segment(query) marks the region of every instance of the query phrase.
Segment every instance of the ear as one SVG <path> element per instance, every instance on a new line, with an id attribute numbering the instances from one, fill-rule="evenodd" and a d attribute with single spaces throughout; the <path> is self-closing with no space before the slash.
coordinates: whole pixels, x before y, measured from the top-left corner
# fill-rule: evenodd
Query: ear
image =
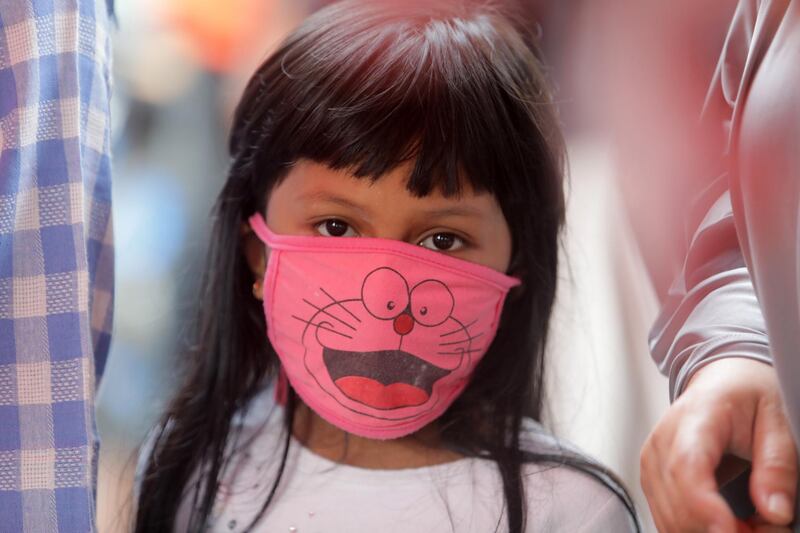
<path id="1" fill-rule="evenodd" d="M 266 266 L 265 249 L 264 245 L 256 235 L 250 226 L 248 222 L 243 222 L 240 228 L 240 236 L 242 249 L 249 268 L 253 275 L 254 281 L 258 282 L 263 281 Z"/>

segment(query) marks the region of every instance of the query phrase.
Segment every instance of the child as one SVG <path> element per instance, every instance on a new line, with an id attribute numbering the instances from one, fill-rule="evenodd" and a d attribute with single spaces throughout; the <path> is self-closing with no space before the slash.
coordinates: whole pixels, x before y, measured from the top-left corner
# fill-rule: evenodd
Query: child
<path id="1" fill-rule="evenodd" d="M 637 531 L 630 498 L 603 468 L 560 446 L 538 424 L 542 406 L 543 357 L 557 277 L 558 238 L 564 215 L 562 182 L 564 150 L 546 83 L 526 35 L 492 7 L 467 2 L 344 1 L 314 14 L 254 74 L 237 109 L 231 138 L 232 170 L 217 203 L 195 347 L 188 355 L 186 380 L 142 451 L 136 531 L 384 532 L 475 531 Z"/>

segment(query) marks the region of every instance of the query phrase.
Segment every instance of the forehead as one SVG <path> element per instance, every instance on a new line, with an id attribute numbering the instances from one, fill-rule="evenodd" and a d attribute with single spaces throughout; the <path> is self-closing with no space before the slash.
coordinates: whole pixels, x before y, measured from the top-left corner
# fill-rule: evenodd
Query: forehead
<path id="1" fill-rule="evenodd" d="M 417 205 L 472 205 L 476 206 L 497 204 L 493 194 L 486 192 L 476 192 L 468 180 L 462 180 L 460 193 L 445 195 L 441 188 L 434 188 L 426 196 L 417 196 L 407 188 L 414 161 L 402 164 L 376 179 L 355 176 L 350 170 L 335 170 L 326 165 L 306 159 L 301 159 L 295 163 L 278 186 L 284 195 L 293 197 L 295 201 L 312 201 L 335 197 L 352 200 L 362 204 L 380 203 L 386 201 L 401 202 Z"/>

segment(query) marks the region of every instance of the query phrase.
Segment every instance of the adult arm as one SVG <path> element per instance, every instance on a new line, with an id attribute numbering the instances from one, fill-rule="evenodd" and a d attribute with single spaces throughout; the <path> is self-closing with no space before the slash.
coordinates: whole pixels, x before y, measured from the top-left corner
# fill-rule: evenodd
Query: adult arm
<path id="1" fill-rule="evenodd" d="M 723 175 L 699 197 L 692 211 L 690 227 L 694 229 L 683 270 L 669 292 L 662 311 L 651 333 L 651 352 L 661 371 L 670 377 L 670 395 L 674 403 L 655 428 L 642 451 L 642 483 L 656 521 L 662 531 L 704 530 L 715 524 L 722 531 L 734 530 L 734 516 L 720 495 L 715 473 L 726 453 L 752 461 L 750 495 L 759 514 L 773 524 L 785 525 L 790 522 L 798 469 L 793 444 L 781 401 L 777 376 L 772 368 L 764 321 L 738 239 L 731 207 L 727 176 Z M 730 127 L 740 111 L 738 105 L 764 48 L 769 45 L 771 27 L 778 2 L 742 0 L 737 8 L 705 105 L 705 120 L 718 121 L 722 127 L 716 145 L 713 138 L 707 148 L 721 153 L 720 168 L 726 168 Z"/>

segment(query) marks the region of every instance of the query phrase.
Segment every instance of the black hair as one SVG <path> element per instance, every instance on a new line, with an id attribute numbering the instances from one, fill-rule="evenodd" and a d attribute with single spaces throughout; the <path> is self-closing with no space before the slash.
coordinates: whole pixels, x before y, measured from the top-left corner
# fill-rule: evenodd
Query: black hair
<path id="1" fill-rule="evenodd" d="M 201 527 L 209 518 L 224 465 L 232 418 L 277 373 L 279 362 L 264 334 L 265 322 L 261 305 L 251 294 L 253 277 L 244 258 L 240 227 L 252 213 L 264 210 L 267 195 L 297 160 L 304 158 L 374 181 L 406 161 L 414 164 L 406 187 L 421 197 L 434 190 L 456 196 L 466 182 L 477 192 L 487 191 L 496 196 L 513 236 L 511 271 L 523 281 L 507 298 L 496 337 L 465 390 L 440 418 L 442 442 L 465 455 L 493 459 L 501 474 L 509 532 L 523 531 L 526 511 L 522 465 L 532 461 L 572 465 L 600 479 L 616 492 L 633 515 L 632 503 L 619 482 L 601 466 L 568 452 L 539 456 L 520 445 L 521 426 L 526 416 L 540 421 L 543 401 L 544 355 L 557 281 L 559 238 L 565 215 L 564 185 L 565 149 L 552 98 L 541 67 L 533 36 L 497 7 L 486 2 L 414 0 L 348 0 L 331 5 L 308 18 L 253 74 L 236 110 L 230 142 L 232 165 L 216 204 L 194 348 L 186 354 L 187 376 L 164 415 L 142 478 L 135 528 L 136 532 L 170 531 L 192 473 L 202 467 L 202 479 L 195 486 L 190 530 Z M 291 428 L 295 395 L 290 391 L 286 420 L 287 435 Z M 273 499 L 279 475 L 255 523 Z M 282 449 L 284 465 L 289 438 Z"/>

